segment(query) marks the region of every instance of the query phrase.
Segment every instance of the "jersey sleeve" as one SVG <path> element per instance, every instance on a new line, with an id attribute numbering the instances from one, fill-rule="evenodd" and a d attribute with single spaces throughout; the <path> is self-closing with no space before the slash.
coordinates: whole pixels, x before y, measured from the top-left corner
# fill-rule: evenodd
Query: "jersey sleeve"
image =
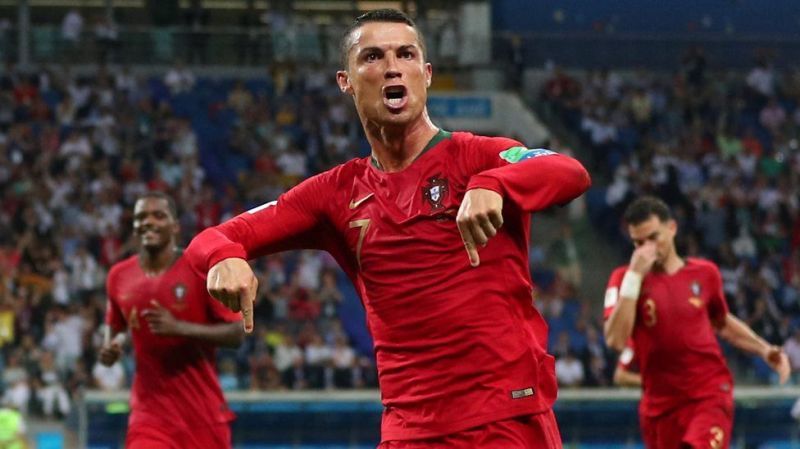
<path id="1" fill-rule="evenodd" d="M 710 266 L 712 281 L 712 290 L 708 305 L 708 311 L 711 322 L 717 325 L 724 323 L 729 310 L 724 294 L 723 285 L 720 271 L 716 265 L 711 264 Z"/>
<path id="2" fill-rule="evenodd" d="M 613 311 L 613 310 L 620 298 L 619 291 L 626 268 L 621 266 L 613 271 L 610 277 L 605 291 L 603 311 L 604 319 L 608 319 Z"/>
<path id="3" fill-rule="evenodd" d="M 218 262 L 227 258 L 253 259 L 262 255 L 293 249 L 323 249 L 320 239 L 324 233 L 318 231 L 325 224 L 326 208 L 319 192 L 331 192 L 336 187 L 329 185 L 327 172 L 308 179 L 280 196 L 278 200 L 269 202 L 243 213 L 220 225 L 204 230 L 193 239 L 185 253 L 189 260 L 192 268 L 204 274 Z"/>
<path id="4" fill-rule="evenodd" d="M 116 271 L 112 269 L 108 276 L 106 284 L 107 301 L 105 317 L 105 323 L 115 332 L 120 332 L 126 330 L 127 324 L 124 315 L 118 304 L 118 299 L 115 295 L 115 275 Z"/>
<path id="5" fill-rule="evenodd" d="M 545 149 L 530 149 L 511 139 L 474 136 L 470 141 L 467 169 L 471 176 L 466 190 L 480 188 L 495 191 L 519 206 L 523 211 L 530 212 L 546 209 L 552 206 L 565 204 L 584 193 L 590 186 L 591 182 L 588 172 L 576 159 Z"/>

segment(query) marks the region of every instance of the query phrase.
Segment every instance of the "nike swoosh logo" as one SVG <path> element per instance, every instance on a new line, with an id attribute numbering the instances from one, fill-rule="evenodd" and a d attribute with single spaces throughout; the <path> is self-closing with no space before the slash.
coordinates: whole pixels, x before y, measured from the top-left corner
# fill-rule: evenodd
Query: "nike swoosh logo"
<path id="1" fill-rule="evenodd" d="M 370 198 L 374 195 L 374 193 L 370 193 L 358 200 L 352 200 L 349 204 L 349 209 L 354 209 L 361 205 L 363 202 Z"/>

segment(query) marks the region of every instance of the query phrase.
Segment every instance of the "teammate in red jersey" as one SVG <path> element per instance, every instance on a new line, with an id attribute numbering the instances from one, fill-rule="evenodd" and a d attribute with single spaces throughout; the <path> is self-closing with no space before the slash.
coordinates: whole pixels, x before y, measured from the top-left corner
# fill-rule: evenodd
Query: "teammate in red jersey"
<path id="1" fill-rule="evenodd" d="M 640 406 L 640 420 L 645 446 L 651 449 L 708 448 L 727 448 L 730 443 L 733 414 L 733 379 L 722 354 L 715 332 L 735 347 L 760 356 L 777 372 L 782 383 L 786 381 L 790 370 L 787 357 L 779 347 L 770 345 L 729 312 L 723 292 L 720 272 L 715 264 L 707 260 L 679 257 L 674 242 L 677 226 L 667 205 L 655 197 L 641 197 L 628 206 L 624 217 L 635 248 L 629 265 L 617 268 L 611 275 L 605 297 L 605 334 L 608 344 L 621 351 L 629 337 L 633 340 L 643 385 L 643 396 Z"/>
<path id="2" fill-rule="evenodd" d="M 107 283 L 108 301 L 106 323 L 116 336 L 105 344 L 100 352 L 100 362 L 111 366 L 121 355 L 120 337 L 127 328 L 131 333 L 135 355 L 136 370 L 131 395 L 131 409 L 126 440 L 126 449 L 231 448 L 231 437 L 229 423 L 234 417 L 226 405 L 215 371 L 215 346 L 240 346 L 244 336 L 241 314 L 230 311 L 208 295 L 204 279 L 195 273 L 177 246 L 178 225 L 175 207 L 170 197 L 154 191 L 139 198 L 134 207 L 133 227 L 140 244 L 139 254 L 113 265 L 109 273 Z"/>
<path id="3" fill-rule="evenodd" d="M 291 248 L 315 248 L 330 251 L 352 280 L 366 308 L 368 327 L 373 337 L 383 404 L 381 448 L 561 448 L 558 430 L 551 407 L 557 395 L 553 358 L 546 354 L 546 324 L 533 306 L 527 253 L 531 212 L 566 203 L 583 193 L 590 184 L 588 173 L 578 161 L 546 150 L 526 148 L 512 139 L 482 137 L 462 132 L 447 132 L 432 124 L 425 105 L 432 74 L 422 37 L 411 20 L 396 10 L 377 10 L 359 17 L 342 39 L 344 69 L 336 74 L 341 91 L 352 96 L 372 151 L 371 157 L 353 160 L 303 182 L 277 199 L 196 236 L 186 252 L 199 271 L 208 271 L 208 290 L 233 310 L 242 310 L 248 330 L 252 328 L 252 305 L 258 283 L 245 259 Z"/>

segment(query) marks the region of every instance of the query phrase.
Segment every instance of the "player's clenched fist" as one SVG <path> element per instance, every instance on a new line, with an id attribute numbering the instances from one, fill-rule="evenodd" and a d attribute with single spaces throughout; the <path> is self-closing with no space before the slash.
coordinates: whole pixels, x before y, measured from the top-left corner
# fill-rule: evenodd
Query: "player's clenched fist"
<path id="1" fill-rule="evenodd" d="M 244 319 L 244 328 L 247 333 L 251 332 L 253 328 L 253 307 L 258 286 L 258 281 L 247 261 L 237 258 L 228 258 L 217 263 L 209 270 L 207 280 L 207 288 L 211 296 L 223 303 L 226 307 L 235 312 L 241 311 Z"/>
<path id="2" fill-rule="evenodd" d="M 502 211 L 503 205 L 503 197 L 496 192 L 490 190 L 477 188 L 467 191 L 461 204 L 456 219 L 458 227 L 460 233 L 470 260 L 470 264 L 474 267 L 479 265 L 480 261 L 476 245 L 485 246 L 490 238 L 494 237 L 503 223 Z"/>
<path id="3" fill-rule="evenodd" d="M 648 241 L 643 244 L 634 250 L 630 260 L 629 269 L 643 276 L 648 273 L 649 273 L 657 259 L 657 246 L 655 242 Z"/>

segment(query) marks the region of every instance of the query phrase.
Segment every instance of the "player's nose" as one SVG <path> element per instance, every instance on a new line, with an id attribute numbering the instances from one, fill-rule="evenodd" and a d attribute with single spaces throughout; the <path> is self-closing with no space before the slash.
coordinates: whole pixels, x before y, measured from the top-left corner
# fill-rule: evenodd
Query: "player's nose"
<path id="1" fill-rule="evenodd" d="M 402 76 L 402 72 L 400 70 L 397 57 L 394 55 L 390 54 L 385 57 L 385 71 L 384 75 L 386 79 L 400 78 Z"/>

